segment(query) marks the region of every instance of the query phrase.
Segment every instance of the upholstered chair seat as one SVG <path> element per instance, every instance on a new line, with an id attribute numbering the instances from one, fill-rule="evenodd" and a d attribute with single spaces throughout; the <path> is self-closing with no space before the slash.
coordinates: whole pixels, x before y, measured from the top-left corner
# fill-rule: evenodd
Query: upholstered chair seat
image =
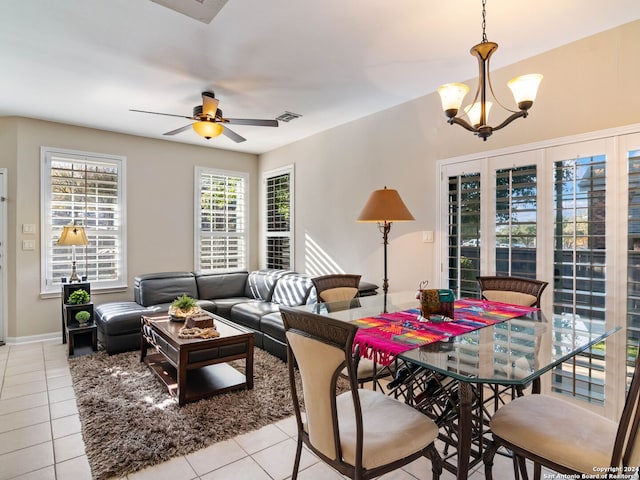
<path id="1" fill-rule="evenodd" d="M 606 478 L 622 478 L 621 472 L 630 472 L 640 464 L 640 356 L 636 357 L 635 370 L 620 419 L 617 423 L 568 401 L 554 396 L 535 394 L 520 397 L 501 407 L 489 421 L 493 438 L 484 455 L 486 480 L 493 480 L 492 469 L 495 454 L 502 445 L 514 454 L 514 477 L 519 479 L 518 470 L 524 480 L 528 480 L 526 458 L 534 462 L 534 480 L 540 480 L 542 465 L 569 478 L 593 478 L 603 472 Z M 613 472 L 613 476 L 608 476 L 606 472 Z M 603 469 L 597 472 L 594 467 Z"/>
<path id="2" fill-rule="evenodd" d="M 412 408 L 408 409 L 406 405 L 388 396 L 369 390 L 360 389 L 358 392 L 361 404 L 363 427 L 363 436 L 366 440 L 363 445 L 362 464 L 365 469 L 372 469 L 419 452 L 424 448 L 425 438 L 434 440 L 438 434 L 438 428 L 435 423 L 422 413 Z M 356 461 L 356 421 L 353 408 L 353 402 L 350 391 L 337 396 L 337 406 L 343 458 L 348 463 L 355 465 Z M 390 429 L 390 422 L 394 423 Z"/>
<path id="3" fill-rule="evenodd" d="M 610 463 L 618 424 L 586 409 L 558 398 L 544 395 L 527 395 L 516 399 L 499 409 L 489 423 L 492 432 L 512 444 L 526 448 L 534 454 L 582 473 L 593 474 L 593 465 L 606 466 Z"/>

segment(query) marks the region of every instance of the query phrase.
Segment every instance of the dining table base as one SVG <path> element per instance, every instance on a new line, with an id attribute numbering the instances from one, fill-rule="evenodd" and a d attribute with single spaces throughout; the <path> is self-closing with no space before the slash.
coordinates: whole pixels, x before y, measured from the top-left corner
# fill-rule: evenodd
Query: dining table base
<path id="1" fill-rule="evenodd" d="M 459 479 L 466 479 L 470 469 L 482 462 L 482 457 L 490 439 L 489 421 L 492 415 L 500 406 L 514 397 L 522 395 L 523 391 L 511 386 L 478 384 L 456 380 L 423 367 L 405 362 L 397 368 L 403 368 L 410 373 L 388 390 L 388 394 L 412 406 L 432 419 L 440 428 L 439 439 L 442 443 L 443 468 L 451 472 Z M 539 382 L 534 382 L 534 393 L 539 392 Z"/>

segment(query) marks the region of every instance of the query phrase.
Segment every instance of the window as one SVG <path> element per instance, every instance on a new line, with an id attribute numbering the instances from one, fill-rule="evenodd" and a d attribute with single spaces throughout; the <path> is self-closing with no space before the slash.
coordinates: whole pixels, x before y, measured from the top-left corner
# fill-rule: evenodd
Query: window
<path id="1" fill-rule="evenodd" d="M 293 269 L 293 165 L 284 168 L 267 172 L 264 177 L 265 199 L 265 241 L 264 262 L 265 268 L 286 269 Z"/>
<path id="2" fill-rule="evenodd" d="M 196 168 L 195 209 L 196 214 L 195 225 L 195 270 L 209 272 L 219 272 L 248 269 L 248 239 L 247 224 L 248 202 L 248 174 L 240 172 L 233 172 L 200 168 Z"/>
<path id="3" fill-rule="evenodd" d="M 86 275 L 93 289 L 120 287 L 126 286 L 125 234 L 124 229 L 125 196 L 124 157 L 72 151 L 42 147 L 41 152 L 41 187 L 42 214 L 41 218 L 42 250 L 42 276 L 41 293 L 59 293 L 62 277 L 69 277 L 73 258 L 75 258 L 79 275 Z M 56 246 L 56 243 L 65 225 L 83 225 L 90 244 L 85 247 Z"/>

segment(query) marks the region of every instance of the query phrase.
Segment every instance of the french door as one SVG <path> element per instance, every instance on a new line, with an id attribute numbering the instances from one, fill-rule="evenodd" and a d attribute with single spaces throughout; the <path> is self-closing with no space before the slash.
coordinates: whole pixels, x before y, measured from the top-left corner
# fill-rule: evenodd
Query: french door
<path id="1" fill-rule="evenodd" d="M 459 296 L 475 296 L 479 294 L 475 279 L 477 275 L 510 275 L 541 279 L 550 282 L 542 298 L 542 307 L 548 319 L 560 325 L 569 317 L 588 320 L 593 336 L 616 326 L 627 327 L 626 333 L 616 333 L 603 345 L 598 345 L 543 377 L 543 390 L 580 400 L 583 405 L 616 419 L 622 407 L 619 393 L 627 385 L 640 337 L 640 133 L 618 134 L 608 134 L 592 140 L 588 139 L 514 152 L 489 154 L 480 158 L 454 159 L 440 163 L 440 232 L 441 285 L 449 285 Z"/>

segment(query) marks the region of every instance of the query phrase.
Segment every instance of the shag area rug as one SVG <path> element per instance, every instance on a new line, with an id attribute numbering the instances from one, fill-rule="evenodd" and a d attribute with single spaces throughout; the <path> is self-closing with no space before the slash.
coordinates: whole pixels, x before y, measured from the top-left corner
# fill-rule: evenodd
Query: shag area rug
<path id="1" fill-rule="evenodd" d="M 104 352 L 69 359 L 70 366 L 86 450 L 93 477 L 98 480 L 126 475 L 151 465 L 163 462 L 175 456 L 187 454 L 215 443 L 264 426 L 292 415 L 293 411 L 286 363 L 256 347 L 254 354 L 254 390 L 240 390 L 219 395 L 180 407 L 161 382 L 139 358 L 140 352 L 131 352 L 110 356 Z M 230 364 L 244 373 L 244 361 L 235 361 Z"/>

